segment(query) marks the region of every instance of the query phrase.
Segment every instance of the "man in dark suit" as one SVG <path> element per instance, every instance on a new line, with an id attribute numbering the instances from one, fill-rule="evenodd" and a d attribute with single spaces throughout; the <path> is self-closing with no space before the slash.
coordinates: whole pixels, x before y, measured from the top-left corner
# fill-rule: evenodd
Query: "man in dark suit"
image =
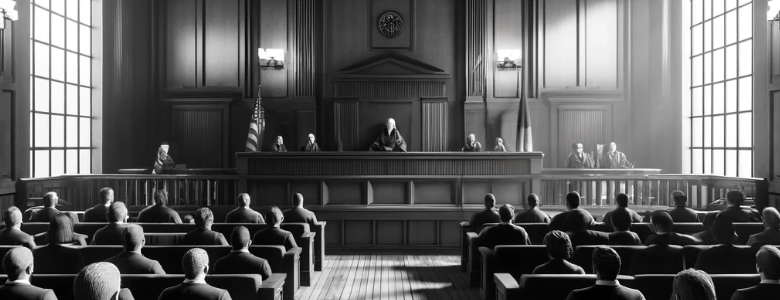
<path id="1" fill-rule="evenodd" d="M 231 243 L 233 249 L 230 254 L 221 258 L 216 261 L 212 274 L 259 274 L 264 281 L 271 276 L 272 272 L 269 263 L 265 260 L 250 253 L 248 249 L 252 242 L 250 239 L 250 234 L 247 228 L 243 226 L 236 226 L 231 235 Z"/>
<path id="2" fill-rule="evenodd" d="M 613 210 L 606 213 L 603 220 L 607 227 L 612 227 L 611 218 L 612 220 L 612 214 L 617 211 L 624 211 L 628 213 L 631 218 L 631 223 L 641 222 L 643 218 L 636 212 L 628 208 L 628 200 L 629 200 L 627 195 L 623 193 L 619 193 L 616 197 L 616 203 L 618 207 Z"/>
<path id="3" fill-rule="evenodd" d="M 3 230 L 0 230 L 0 245 L 22 245 L 31 249 L 35 247 L 36 245 L 33 237 L 21 230 L 22 218 L 22 213 L 17 207 L 11 206 L 6 211 L 4 215 L 4 222 L 6 226 Z"/>
<path id="4" fill-rule="evenodd" d="M 584 152 L 582 143 L 572 143 L 572 151 L 569 155 L 567 159 L 566 168 L 575 168 L 579 169 L 588 168 L 594 168 L 595 164 L 592 155 Z"/>
<path id="5" fill-rule="evenodd" d="M 53 291 L 48 289 L 44 289 L 31 285 L 29 279 L 33 272 L 34 263 L 33 255 L 30 249 L 23 247 L 17 247 L 8 251 L 3 258 L 2 264 L 8 278 L 4 285 L 0 286 L 0 299 L 37 300 L 56 300 L 57 298 Z"/>
<path id="6" fill-rule="evenodd" d="M 129 225 L 123 230 L 122 237 L 122 244 L 125 251 L 106 260 L 106 262 L 112 263 L 119 269 L 122 274 L 167 274 L 156 260 L 149 259 L 143 256 L 142 249 L 145 245 L 145 239 L 142 227 L 135 225 Z"/>
<path id="7" fill-rule="evenodd" d="M 255 245 L 272 245 L 285 246 L 286 250 L 298 247 L 292 234 L 288 231 L 281 229 L 279 224 L 283 223 L 284 217 L 280 209 L 274 206 L 267 211 L 265 216 L 270 226 L 255 233 L 255 234 L 252 240 Z"/>
<path id="8" fill-rule="evenodd" d="M 712 227 L 716 219 L 717 212 L 707 212 L 703 218 L 702 222 L 703 228 L 706 230 L 692 234 L 690 235 L 702 241 L 701 245 L 715 245 L 719 244 L 712 233 Z"/>
<path id="9" fill-rule="evenodd" d="M 228 213 L 226 219 L 225 223 L 251 223 L 264 224 L 265 220 L 261 214 L 250 208 L 250 203 L 251 201 L 249 195 L 245 193 L 240 193 L 237 200 L 238 207 Z"/>
<path id="10" fill-rule="evenodd" d="M 750 208 L 743 208 L 740 206 L 744 203 L 745 195 L 740 191 L 734 190 L 727 193 L 727 197 L 728 207 L 719 212 L 716 217 L 719 218 L 725 218 L 733 223 L 738 222 L 763 222 L 760 214 L 757 210 Z"/>
<path id="11" fill-rule="evenodd" d="M 107 212 L 107 218 L 110 223 L 104 227 L 97 230 L 91 242 L 92 245 L 122 245 L 123 233 L 127 225 L 128 210 L 123 202 L 115 202 L 110 205 Z"/>
<path id="12" fill-rule="evenodd" d="M 756 248 L 765 245 L 780 245 L 780 215 L 776 209 L 772 207 L 767 207 L 762 211 L 763 223 L 765 230 L 759 233 L 751 235 L 746 244 Z"/>
<path id="13" fill-rule="evenodd" d="M 195 219 L 196 229 L 185 234 L 181 243 L 183 245 L 220 245 L 225 246 L 229 245 L 223 234 L 211 230 L 214 218 L 213 214 L 209 208 L 204 207 L 196 210 L 194 221 Z"/>
<path id="14" fill-rule="evenodd" d="M 137 222 L 142 223 L 174 223 L 178 224 L 182 223 L 180 216 L 175 210 L 167 207 L 168 195 L 167 191 L 163 190 L 157 190 L 154 194 L 154 200 L 155 204 L 142 210 L 139 214 Z"/>
<path id="15" fill-rule="evenodd" d="M 621 262 L 620 257 L 614 249 L 604 246 L 600 246 L 593 250 L 592 259 L 592 265 L 597 278 L 595 285 L 590 287 L 572 291 L 566 299 L 568 300 L 585 299 L 599 299 L 622 300 L 645 300 L 643 294 L 637 290 L 621 286 L 617 279 L 620 270 Z"/>
<path id="16" fill-rule="evenodd" d="M 77 275 L 73 282 L 73 298 L 80 300 L 111 300 L 115 299 L 122 300 L 134 300 L 131 292 L 127 289 L 121 288 L 121 275 L 118 269 L 113 264 L 105 262 L 98 262 L 85 266 Z"/>
<path id="17" fill-rule="evenodd" d="M 625 210 L 614 210 L 611 215 L 611 221 L 613 232 L 608 234 L 609 241 L 609 245 L 642 245 L 642 241 L 635 232 L 630 231 L 630 227 L 633 220 L 629 212 Z"/>
<path id="18" fill-rule="evenodd" d="M 568 261 L 567 261 L 573 254 L 573 246 L 567 234 L 560 231 L 554 230 L 544 236 L 544 242 L 550 261 L 538 266 L 534 269 L 532 274 L 585 274 L 584 270 L 579 266 Z"/>
<path id="19" fill-rule="evenodd" d="M 691 245 L 696 245 L 701 244 L 702 241 L 689 235 L 672 232 L 673 222 L 671 217 L 666 211 L 654 211 L 651 217 L 651 221 L 655 228 L 656 232 L 648 237 L 643 245 L 651 245 L 655 244 L 664 245 L 678 245 L 682 246 Z"/>
<path id="20" fill-rule="evenodd" d="M 527 198 L 527 202 L 529 209 L 521 212 L 515 216 L 514 223 L 550 223 L 550 218 L 548 214 L 538 208 L 539 198 L 537 194 L 531 193 Z"/>
<path id="21" fill-rule="evenodd" d="M 105 187 L 100 190 L 99 195 L 102 203 L 95 206 L 86 210 L 84 214 L 83 222 L 104 222 L 108 221 L 106 215 L 109 206 L 113 203 L 114 197 L 114 192 L 112 188 L 108 187 Z"/>
<path id="22" fill-rule="evenodd" d="M 158 300 L 175 300 L 182 299 L 205 300 L 227 300 L 231 299 L 229 292 L 225 290 L 213 287 L 206 283 L 205 278 L 208 273 L 209 267 L 209 257 L 205 250 L 198 248 L 194 248 L 185 253 L 182 259 L 182 264 L 186 278 L 182 284 L 167 288 L 160 294 Z"/>
<path id="23" fill-rule="evenodd" d="M 667 210 L 675 223 L 690 222 L 700 222 L 698 215 L 695 210 L 687 207 L 687 197 L 683 191 L 676 190 L 671 193 L 671 195 L 675 204 L 674 208 Z"/>
<path id="24" fill-rule="evenodd" d="M 565 221 L 566 215 L 570 212 L 574 210 L 579 210 L 583 212 L 588 216 L 589 220 L 588 223 L 590 227 L 596 224 L 594 219 L 589 212 L 585 210 L 580 208 L 581 199 L 579 194 L 575 191 L 569 192 L 566 196 L 566 206 L 569 211 L 558 214 L 551 219 L 549 227 L 551 231 L 552 230 L 569 231 L 569 229 L 565 227 Z"/>
<path id="25" fill-rule="evenodd" d="M 43 197 L 43 201 L 44 207 L 32 215 L 30 222 L 48 222 L 55 216 L 61 212 L 55 208 L 58 201 L 58 195 L 54 192 L 47 192 Z"/>
<path id="26" fill-rule="evenodd" d="M 733 245 L 736 236 L 733 224 L 725 218 L 717 219 L 717 217 L 712 229 L 713 234 L 719 244 L 710 248 L 701 251 L 694 265 L 695 269 L 701 270 L 711 274 L 755 274 L 755 269 L 753 265 L 754 261 L 753 257 L 746 257 L 744 254 L 748 248 L 738 248 Z"/>
<path id="27" fill-rule="evenodd" d="M 566 216 L 565 223 L 565 228 L 569 228 L 570 230 L 566 232 L 575 248 L 581 245 L 609 245 L 609 237 L 607 233 L 591 230 L 588 229 L 588 222 L 591 217 L 582 210 L 570 210 Z"/>
<path id="28" fill-rule="evenodd" d="M 305 223 L 309 224 L 310 228 L 312 230 L 317 222 L 317 219 L 314 213 L 304 208 L 303 207 L 304 198 L 301 193 L 297 193 L 293 196 L 292 203 L 293 207 L 283 212 L 284 220 L 285 223 Z"/>
<path id="29" fill-rule="evenodd" d="M 522 228 L 511 223 L 514 216 L 514 209 L 510 204 L 505 204 L 499 208 L 500 220 L 499 225 L 483 229 L 479 234 L 479 245 L 482 247 L 486 247 L 492 249 L 496 246 L 501 245 L 531 245 L 529 237 L 526 231 Z"/>
<path id="30" fill-rule="evenodd" d="M 760 274 L 761 282 L 757 285 L 752 287 L 739 289 L 733 293 L 731 300 L 768 299 L 776 298 L 780 293 L 780 250 L 774 246 L 765 245 L 760 248 L 756 255 L 756 265 L 757 269 Z"/>
<path id="31" fill-rule="evenodd" d="M 492 193 L 488 193 L 484 198 L 484 206 L 486 208 L 482 211 L 474 213 L 470 219 L 469 224 L 474 232 L 479 233 L 483 225 L 487 223 L 497 223 L 501 221 L 498 214 L 494 208 L 496 204 L 496 198 Z"/>

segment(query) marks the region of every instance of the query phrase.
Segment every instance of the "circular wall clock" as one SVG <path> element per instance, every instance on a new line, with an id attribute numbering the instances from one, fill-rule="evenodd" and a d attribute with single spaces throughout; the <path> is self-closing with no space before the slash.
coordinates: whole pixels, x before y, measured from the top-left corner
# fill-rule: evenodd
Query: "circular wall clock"
<path id="1" fill-rule="evenodd" d="M 399 14 L 393 11 L 389 11 L 384 13 L 380 16 L 378 24 L 380 33 L 385 36 L 391 38 L 398 36 L 402 32 L 403 28 L 403 20 Z"/>

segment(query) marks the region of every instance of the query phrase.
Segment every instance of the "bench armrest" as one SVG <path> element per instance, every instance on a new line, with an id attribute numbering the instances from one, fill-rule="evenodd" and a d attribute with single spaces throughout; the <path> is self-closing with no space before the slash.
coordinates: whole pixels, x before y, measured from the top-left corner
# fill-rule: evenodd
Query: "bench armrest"
<path id="1" fill-rule="evenodd" d="M 325 229 L 327 222 L 325 221 L 317 221 L 311 230 L 312 232 L 316 232 L 317 234 L 314 238 L 314 265 L 315 271 L 322 271 L 322 267 L 325 255 Z"/>
<path id="2" fill-rule="evenodd" d="M 494 291 L 493 278 L 494 262 L 495 254 L 494 250 L 486 247 L 478 247 L 479 251 L 481 254 L 481 275 L 480 286 L 484 294 L 485 292 L 486 297 L 492 299 L 491 294 L 492 296 Z"/>
<path id="3" fill-rule="evenodd" d="M 280 300 L 281 298 L 283 286 L 285 282 L 287 275 L 283 273 L 273 273 L 269 278 L 263 281 L 258 291 L 258 300 Z"/>
<path id="4" fill-rule="evenodd" d="M 496 289 L 495 300 L 502 300 L 519 299 L 520 288 L 519 285 L 513 277 L 508 273 L 494 273 L 494 280 Z"/>
<path id="5" fill-rule="evenodd" d="M 468 270 L 470 281 L 470 287 L 480 287 L 481 261 L 481 255 L 479 251 L 479 237 L 476 233 L 472 232 L 467 233 L 469 249 L 468 258 Z"/>
<path id="6" fill-rule="evenodd" d="M 287 275 L 284 285 L 284 295 L 285 299 L 294 299 L 295 296 L 300 286 L 300 257 L 302 250 L 301 248 L 292 248 L 285 253 L 283 257 L 284 265 L 284 270 Z"/>
<path id="7" fill-rule="evenodd" d="M 468 255 L 469 251 L 468 249 L 469 245 L 467 233 L 472 231 L 469 221 L 464 221 L 459 223 L 461 234 L 460 238 L 461 240 L 461 271 L 465 273 L 468 269 Z"/>
<path id="8" fill-rule="evenodd" d="M 460 227 L 463 228 L 469 228 L 470 230 L 470 226 L 471 227 L 469 222 L 467 221 L 464 221 L 460 222 Z"/>

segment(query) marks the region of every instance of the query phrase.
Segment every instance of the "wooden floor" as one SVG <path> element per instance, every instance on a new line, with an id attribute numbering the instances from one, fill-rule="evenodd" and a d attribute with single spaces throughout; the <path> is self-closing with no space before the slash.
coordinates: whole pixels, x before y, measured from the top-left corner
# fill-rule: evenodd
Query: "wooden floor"
<path id="1" fill-rule="evenodd" d="M 376 255 L 328 255 L 322 272 L 315 272 L 312 281 L 312 285 L 308 287 L 302 287 L 301 300 L 314 299 L 405 299 L 447 299 L 460 300 L 479 299 L 479 288 L 469 288 L 467 273 L 459 271 L 460 257 L 455 255 L 444 255 L 416 254 L 412 255 L 394 254 L 378 254 Z"/>

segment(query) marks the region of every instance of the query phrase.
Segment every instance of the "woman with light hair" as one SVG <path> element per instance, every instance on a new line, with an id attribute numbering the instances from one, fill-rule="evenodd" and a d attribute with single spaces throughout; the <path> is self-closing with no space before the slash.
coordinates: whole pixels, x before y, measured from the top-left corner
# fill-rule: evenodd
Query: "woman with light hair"
<path id="1" fill-rule="evenodd" d="M 507 152 L 506 148 L 505 148 L 503 139 L 501 137 L 497 137 L 495 142 L 496 144 L 493 151 L 496 152 Z"/>
<path id="2" fill-rule="evenodd" d="M 673 289 L 672 300 L 716 300 L 716 295 L 714 285 L 710 276 L 704 271 L 692 269 L 688 269 L 679 272 L 675 277 L 673 283 Z"/>
<path id="3" fill-rule="evenodd" d="M 768 207 L 763 210 L 762 215 L 763 223 L 765 230 L 759 233 L 751 235 L 748 240 L 747 245 L 756 248 L 758 248 L 764 245 L 776 245 L 780 244 L 780 214 L 776 208 Z"/>
<path id="4" fill-rule="evenodd" d="M 466 142 L 463 148 L 462 147 L 462 152 L 480 152 L 482 151 L 482 147 L 480 143 L 476 140 L 475 134 L 472 133 L 467 136 Z"/>

